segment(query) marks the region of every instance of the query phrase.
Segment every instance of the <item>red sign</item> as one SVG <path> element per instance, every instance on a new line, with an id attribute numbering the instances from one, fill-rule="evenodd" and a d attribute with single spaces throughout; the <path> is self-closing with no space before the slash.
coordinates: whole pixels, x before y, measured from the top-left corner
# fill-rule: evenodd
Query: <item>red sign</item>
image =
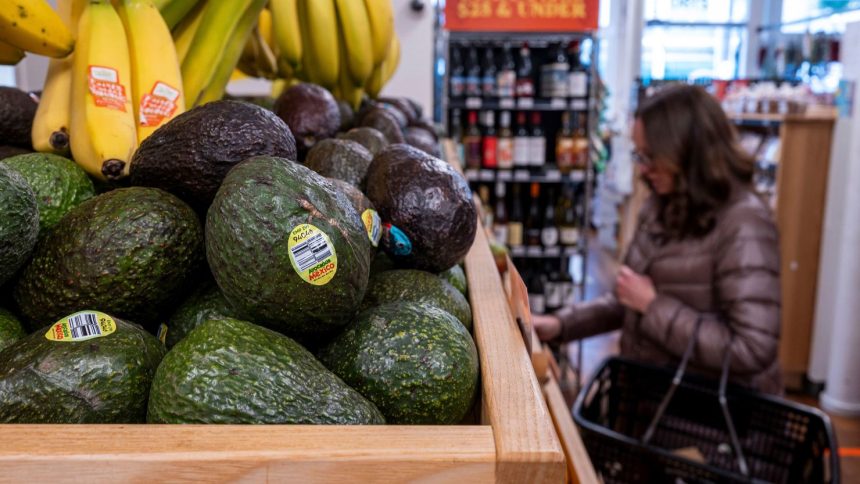
<path id="1" fill-rule="evenodd" d="M 446 0 L 446 29 L 451 31 L 544 32 L 572 32 L 597 30 L 598 24 L 598 10 L 599 0 Z"/>

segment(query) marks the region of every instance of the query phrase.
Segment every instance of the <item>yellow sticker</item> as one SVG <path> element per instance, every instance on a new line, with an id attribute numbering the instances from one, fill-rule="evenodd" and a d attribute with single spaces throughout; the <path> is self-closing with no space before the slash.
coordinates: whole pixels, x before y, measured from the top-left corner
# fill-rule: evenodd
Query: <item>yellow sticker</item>
<path id="1" fill-rule="evenodd" d="M 49 328 L 45 335 L 46 339 L 59 342 L 78 342 L 108 336 L 116 331 L 116 324 L 115 320 L 106 314 L 96 311 L 80 311 L 64 318 L 58 321 Z"/>
<path id="2" fill-rule="evenodd" d="M 166 344 L 166 338 L 168 330 L 168 326 L 166 324 L 162 323 L 159 327 L 156 335 L 159 340 L 162 344 Z"/>
<path id="3" fill-rule="evenodd" d="M 368 209 L 363 212 L 361 217 L 373 247 L 378 247 L 381 236 L 381 220 L 377 212 L 372 209 Z"/>
<path id="4" fill-rule="evenodd" d="M 324 285 L 331 281 L 337 272 L 337 257 L 335 249 L 328 236 L 322 231 L 313 225 L 309 224 L 300 224 L 292 230 L 288 244 L 290 258 L 293 268 L 302 279 L 313 285 Z"/>

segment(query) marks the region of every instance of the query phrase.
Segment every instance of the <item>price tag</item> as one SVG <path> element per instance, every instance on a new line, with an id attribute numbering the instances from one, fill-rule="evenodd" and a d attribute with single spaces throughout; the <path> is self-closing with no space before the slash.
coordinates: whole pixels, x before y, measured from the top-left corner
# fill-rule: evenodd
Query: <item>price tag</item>
<path id="1" fill-rule="evenodd" d="M 552 98 L 550 102 L 550 107 L 553 109 L 565 109 L 567 108 L 567 104 L 564 98 Z"/>
<path id="2" fill-rule="evenodd" d="M 514 173 L 514 180 L 520 182 L 529 181 L 530 179 L 530 175 L 528 171 L 526 170 L 515 170 Z"/>
<path id="3" fill-rule="evenodd" d="M 497 180 L 500 181 L 509 181 L 513 180 L 513 174 L 511 170 L 501 170 L 497 172 Z"/>
<path id="4" fill-rule="evenodd" d="M 483 181 L 493 181 L 495 177 L 495 171 L 493 170 L 487 169 L 483 169 L 481 170 L 480 171 L 480 180 Z"/>
<path id="5" fill-rule="evenodd" d="M 511 248 L 511 252 L 514 257 L 520 257 L 525 256 L 526 252 L 525 248 L 521 246 L 516 246 L 518 247 L 513 247 Z"/>
<path id="6" fill-rule="evenodd" d="M 465 171 L 465 176 L 468 181 L 478 181 L 479 179 L 479 174 L 478 170 L 474 169 L 469 169 Z"/>
<path id="7" fill-rule="evenodd" d="M 466 107 L 469 109 L 480 109 L 482 106 L 482 99 L 477 97 L 470 97 L 466 98 Z"/>
<path id="8" fill-rule="evenodd" d="M 570 104 L 570 109 L 576 111 L 586 111 L 588 107 L 588 103 L 587 99 L 573 99 Z"/>
<path id="9" fill-rule="evenodd" d="M 514 109 L 515 107 L 515 100 L 512 98 L 503 98 L 499 100 L 499 105 L 501 109 Z"/>
<path id="10" fill-rule="evenodd" d="M 571 181 L 576 182 L 584 182 L 586 177 L 585 171 L 583 170 L 576 170 L 570 173 L 570 177 Z"/>
<path id="11" fill-rule="evenodd" d="M 549 182 L 557 182 L 561 181 L 561 173 L 559 170 L 555 169 L 551 169 L 546 171 L 546 180 Z"/>
<path id="12" fill-rule="evenodd" d="M 527 255 L 531 257 L 540 257 L 542 254 L 542 248 L 539 246 L 529 246 L 527 249 Z"/>
<path id="13" fill-rule="evenodd" d="M 532 109 L 534 106 L 534 99 L 532 98 L 519 98 L 517 102 L 519 108 L 522 109 Z"/>

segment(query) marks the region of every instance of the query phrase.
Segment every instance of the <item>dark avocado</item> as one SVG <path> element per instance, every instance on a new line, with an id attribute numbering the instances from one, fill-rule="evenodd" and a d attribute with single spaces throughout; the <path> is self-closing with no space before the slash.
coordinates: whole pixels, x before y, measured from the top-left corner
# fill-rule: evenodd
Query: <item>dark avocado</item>
<path id="1" fill-rule="evenodd" d="M 407 125 L 411 125 L 420 118 L 415 110 L 411 103 L 410 103 L 404 98 L 380 98 L 378 102 L 385 105 L 390 106 L 398 110 L 405 117 Z"/>
<path id="2" fill-rule="evenodd" d="M 373 157 L 389 145 L 386 137 L 376 129 L 368 127 L 358 127 L 338 135 L 338 138 L 345 139 L 357 142 L 370 151 Z"/>
<path id="3" fill-rule="evenodd" d="M 32 147 L 31 136 L 31 131 L 38 104 L 28 93 L 12 87 L 0 86 L 0 145 L 16 146 L 28 149 Z"/>
<path id="4" fill-rule="evenodd" d="M 337 101 L 328 90 L 320 86 L 307 83 L 301 83 L 286 89 L 275 102 L 274 111 L 289 126 L 295 136 L 300 160 L 303 160 L 308 151 L 319 141 L 333 137 L 341 126 L 341 116 Z"/>
<path id="5" fill-rule="evenodd" d="M 152 379 L 165 352 L 164 346 L 153 336 L 137 325 L 98 312 L 84 311 L 63 317 L 63 321 L 72 320 L 64 328 L 60 321 L 37 331 L 17 341 L 0 352 L 0 423 L 144 423 L 146 414 L 147 400 Z"/>
<path id="6" fill-rule="evenodd" d="M 26 332 L 18 319 L 14 314 L 7 310 L 0 308 L 0 350 L 10 345 L 16 341 L 26 336 Z"/>
<path id="7" fill-rule="evenodd" d="M 18 147 L 16 146 L 2 145 L 4 146 L 0 146 L 0 159 L 3 159 L 22 154 L 32 153 L 33 151 L 31 149 Z"/>
<path id="8" fill-rule="evenodd" d="M 362 310 L 394 302 L 409 302 L 422 303 L 437 307 L 448 312 L 457 318 L 467 329 L 471 330 L 472 324 L 472 314 L 470 305 L 463 294 L 458 291 L 455 287 L 435 274 L 423 271 L 405 269 L 407 270 L 394 270 L 383 272 L 372 277 L 364 300 L 361 307 Z"/>
<path id="9" fill-rule="evenodd" d="M 295 160 L 297 155 L 295 141 L 289 127 L 269 110 L 246 102 L 223 100 L 202 105 L 178 116 L 160 128 L 141 143 L 132 160 L 130 179 L 132 185 L 160 188 L 174 194 L 201 213 L 205 213 L 223 179 L 231 168 L 245 159 L 259 155 L 267 155 Z"/>
<path id="10" fill-rule="evenodd" d="M 353 141 L 340 139 L 327 139 L 319 142 L 310 150 L 304 162 L 305 166 L 325 177 L 342 180 L 359 188 L 363 188 L 368 168 L 373 159 L 373 155 L 359 143 Z"/>
<path id="11" fill-rule="evenodd" d="M 349 130 L 354 127 L 355 117 L 355 112 L 348 102 L 342 101 L 338 101 L 338 107 L 340 112 L 341 118 L 341 123 L 339 129 L 340 132 L 344 132 Z"/>
<path id="12" fill-rule="evenodd" d="M 301 165 L 267 157 L 256 157 L 239 164 L 226 177 L 208 213 L 206 225 L 206 247 L 209 264 L 216 281 L 227 299 L 243 318 L 290 335 L 303 336 L 330 332 L 346 325 L 355 313 L 366 291 L 372 247 L 364 224 L 348 198 L 323 177 Z"/>
<path id="13" fill-rule="evenodd" d="M 33 250 L 36 243 L 39 231 L 39 214 L 37 201 L 34 192 L 24 177 L 15 170 L 0 162 L 0 286 L 4 285 L 28 259 Z"/>
<path id="14" fill-rule="evenodd" d="M 409 145 L 398 144 L 391 146 L 376 156 L 368 171 L 366 194 L 378 211 L 383 223 L 394 226 L 388 233 L 394 233 L 396 228 L 407 239 L 410 247 L 402 250 L 399 244 L 392 244 L 392 239 L 384 233 L 382 247 L 401 267 L 422 269 L 433 273 L 445 270 L 459 262 L 472 246 L 477 228 L 477 214 L 468 182 L 448 164 Z"/>
<path id="15" fill-rule="evenodd" d="M 406 135 L 405 135 L 407 143 L 414 147 L 418 148 L 434 157 L 441 158 L 442 154 L 438 143 L 424 128 L 410 127 L 406 131 Z"/>
<path id="16" fill-rule="evenodd" d="M 478 356 L 473 340 L 463 325 L 447 312 L 429 305 L 398 302 L 372 308 L 361 313 L 349 327 L 320 352 L 320 359 L 331 370 L 376 405 L 390 424 L 454 424 L 460 422 L 472 406 L 478 387 Z"/>
<path id="17" fill-rule="evenodd" d="M 21 312 L 32 330 L 82 308 L 95 308 L 143 324 L 158 323 L 158 313 L 179 294 L 187 279 L 202 262 L 203 231 L 198 218 L 191 208 L 173 195 L 155 188 L 132 187 L 114 190 L 87 200 L 66 214 L 38 247 L 14 289 L 14 296 Z"/>
<path id="18" fill-rule="evenodd" d="M 148 422 L 154 423 L 284 424 L 384 424 L 384 417 L 374 405 L 328 370 L 306 349 L 290 338 L 247 322 L 229 318 L 207 321 L 193 330 L 168 353 L 156 372 L 149 399 Z"/>
<path id="19" fill-rule="evenodd" d="M 376 107 L 368 111 L 363 117 L 359 126 L 374 128 L 381 132 L 391 144 L 405 142 L 403 130 L 406 127 L 401 124 L 402 120 L 397 117 L 392 110 L 381 107 Z"/>

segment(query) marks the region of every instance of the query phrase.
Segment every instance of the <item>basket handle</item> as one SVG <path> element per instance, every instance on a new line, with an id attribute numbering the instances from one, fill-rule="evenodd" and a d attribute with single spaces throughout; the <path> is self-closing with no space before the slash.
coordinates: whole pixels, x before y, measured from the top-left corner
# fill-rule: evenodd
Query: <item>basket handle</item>
<path id="1" fill-rule="evenodd" d="M 661 401 L 655 414 L 642 438 L 642 443 L 647 445 L 653 437 L 654 433 L 668 406 L 677 388 L 683 379 L 688 364 L 691 357 L 702 321 L 701 317 L 697 319 L 695 327 L 681 361 L 676 371 L 669 389 Z M 729 432 L 732 446 L 736 456 L 739 469 L 742 475 L 749 478 L 749 469 L 743 453 L 733 420 L 728 409 L 726 392 L 731 356 L 731 351 L 726 351 L 723 360 L 718 395 L 720 407 Z M 735 338 L 732 334 L 730 342 Z"/>

